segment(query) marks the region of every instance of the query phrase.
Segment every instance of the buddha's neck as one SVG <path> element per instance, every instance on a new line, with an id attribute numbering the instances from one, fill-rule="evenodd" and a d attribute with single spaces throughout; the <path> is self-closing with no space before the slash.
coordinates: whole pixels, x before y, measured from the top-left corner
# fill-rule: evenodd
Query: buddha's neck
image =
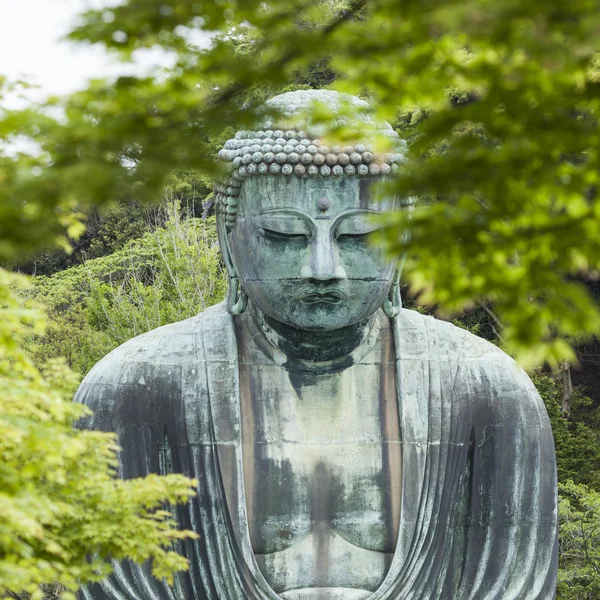
<path id="1" fill-rule="evenodd" d="M 277 321 L 265 315 L 256 308 L 251 307 L 253 319 L 270 343 L 289 357 L 306 361 L 314 361 L 318 362 L 333 361 L 350 355 L 365 341 L 373 327 L 373 318 L 343 328 L 326 331 L 302 330 Z"/>

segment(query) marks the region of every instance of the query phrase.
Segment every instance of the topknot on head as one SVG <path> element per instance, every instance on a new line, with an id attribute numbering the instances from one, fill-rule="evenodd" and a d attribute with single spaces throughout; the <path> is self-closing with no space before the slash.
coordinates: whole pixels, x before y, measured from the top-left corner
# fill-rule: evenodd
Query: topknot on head
<path id="1" fill-rule="evenodd" d="M 289 125 L 288 129 L 303 130 L 307 136 L 320 137 L 326 130 L 312 119 L 315 105 L 329 112 L 330 116 L 335 118 L 338 125 L 345 125 L 350 120 L 367 125 L 376 130 L 393 138 L 398 138 L 390 124 L 384 121 L 376 121 L 372 118 L 370 105 L 365 101 L 355 96 L 330 90 L 298 90 L 281 94 L 270 99 L 261 107 L 260 112 L 267 114 L 273 111 L 279 116 L 278 120 Z M 268 120 L 264 125 L 273 125 Z"/>

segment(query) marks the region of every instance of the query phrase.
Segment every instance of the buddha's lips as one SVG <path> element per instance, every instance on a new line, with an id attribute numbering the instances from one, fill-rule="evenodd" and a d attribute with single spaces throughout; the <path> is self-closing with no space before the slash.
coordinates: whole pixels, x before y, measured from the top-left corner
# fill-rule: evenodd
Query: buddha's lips
<path id="1" fill-rule="evenodd" d="M 349 298 L 349 294 L 342 286 L 336 285 L 331 285 L 320 287 L 313 284 L 308 284 L 301 287 L 293 296 L 294 300 L 300 301 L 306 304 L 316 304 L 320 303 L 329 304 L 337 304 Z"/>
<path id="2" fill-rule="evenodd" d="M 314 294 L 303 297 L 301 301 L 307 304 L 327 303 L 336 304 L 341 302 L 342 298 L 335 294 Z"/>

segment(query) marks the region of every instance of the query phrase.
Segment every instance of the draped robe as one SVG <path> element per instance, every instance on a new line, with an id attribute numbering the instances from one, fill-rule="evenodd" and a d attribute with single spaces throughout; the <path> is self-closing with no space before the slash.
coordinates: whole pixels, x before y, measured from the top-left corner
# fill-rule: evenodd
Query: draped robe
<path id="1" fill-rule="evenodd" d="M 547 600 L 554 598 L 557 572 L 557 510 L 555 454 L 550 424 L 541 399 L 527 375 L 503 351 L 464 330 L 408 309 L 394 319 L 397 388 L 402 444 L 402 494 L 398 542 L 388 575 L 370 600 Z M 153 330 L 118 347 L 95 366 L 82 383 L 75 398 L 95 412 L 82 426 L 117 433 L 120 445 L 120 477 L 131 478 L 153 473 L 181 473 L 198 479 L 198 495 L 187 504 L 176 508 L 179 525 L 199 533 L 199 539 L 182 541 L 177 549 L 189 559 L 190 571 L 179 575 L 173 588 L 153 578 L 148 564 L 114 563 L 115 573 L 104 582 L 81 589 L 80 600 L 276 600 L 280 597 L 268 586 L 257 565 L 249 539 L 243 479 L 238 361 L 234 319 L 221 303 L 192 318 Z"/>

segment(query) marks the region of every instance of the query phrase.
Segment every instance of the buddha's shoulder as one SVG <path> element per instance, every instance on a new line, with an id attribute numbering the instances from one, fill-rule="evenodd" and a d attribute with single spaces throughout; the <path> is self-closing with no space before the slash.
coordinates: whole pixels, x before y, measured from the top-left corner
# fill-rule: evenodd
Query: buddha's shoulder
<path id="1" fill-rule="evenodd" d="M 475 358 L 487 357 L 512 359 L 494 344 L 468 331 L 449 322 L 411 310 L 403 309 L 399 317 L 399 324 L 401 335 L 409 345 L 415 346 L 415 350 L 435 351 L 438 356 L 446 355 L 450 357 Z"/>
<path id="2" fill-rule="evenodd" d="M 417 357 L 454 364 L 457 384 L 464 378 L 469 378 L 474 386 L 479 380 L 484 385 L 495 385 L 505 387 L 509 385 L 526 388 L 533 388 L 531 381 L 524 371 L 512 358 L 496 345 L 456 325 L 413 310 L 402 310 L 399 325 L 399 332 L 401 343 L 400 352 L 403 357 Z"/>
<path id="3" fill-rule="evenodd" d="M 100 383 L 112 384 L 133 378 L 154 379 L 159 376 L 163 379 L 170 374 L 176 376 L 178 370 L 203 360 L 205 354 L 225 355 L 235 349 L 235 335 L 231 317 L 225 308 L 224 303 L 220 303 L 190 318 L 154 329 L 129 340 L 110 352 L 93 367 L 82 383 L 82 387 Z"/>

